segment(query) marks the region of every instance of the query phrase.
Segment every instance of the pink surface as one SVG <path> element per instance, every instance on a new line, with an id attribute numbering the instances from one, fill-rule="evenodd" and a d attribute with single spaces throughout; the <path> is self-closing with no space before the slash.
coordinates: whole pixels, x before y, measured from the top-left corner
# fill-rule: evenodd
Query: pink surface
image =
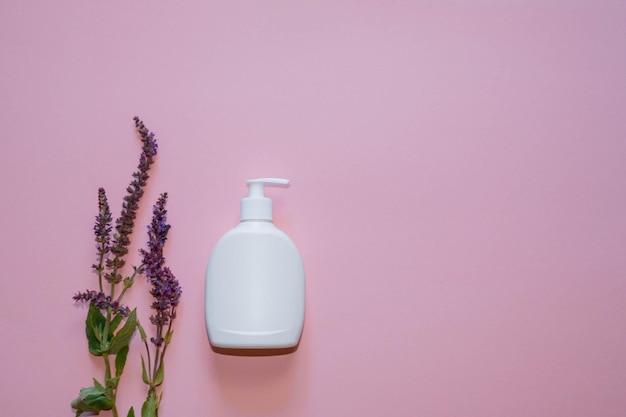
<path id="1" fill-rule="evenodd" d="M 94 288 L 92 228 L 98 186 L 106 187 L 115 215 L 140 151 L 131 118 L 138 114 L 160 139 L 160 153 L 144 203 L 133 251 L 142 245 L 150 207 L 160 192 L 169 191 L 172 229 L 166 257 L 185 289 L 169 357 L 161 416 L 456 416 L 460 417 L 626 416 L 626 174 L 626 8 L 621 1 L 271 1 L 41 1 L 4 2 L 0 7 L 0 172 L 3 195 L 0 216 L 2 251 L 0 416 L 72 416 L 69 402 L 102 368 L 87 352 L 83 324 L 85 312 L 70 300 L 75 291 Z M 289 234 L 301 250 L 307 273 L 307 317 L 300 349 L 292 355 L 266 358 L 225 357 L 210 351 L 203 319 L 204 270 L 210 252 L 220 235 L 236 224 L 246 178 L 280 176 L 292 179 L 290 190 L 273 190 L 276 223 Z M 134 340 L 119 408 L 139 407 L 143 396 L 137 344 Z M 138 282 L 128 301 L 144 308 L 149 301 L 146 282 Z"/>

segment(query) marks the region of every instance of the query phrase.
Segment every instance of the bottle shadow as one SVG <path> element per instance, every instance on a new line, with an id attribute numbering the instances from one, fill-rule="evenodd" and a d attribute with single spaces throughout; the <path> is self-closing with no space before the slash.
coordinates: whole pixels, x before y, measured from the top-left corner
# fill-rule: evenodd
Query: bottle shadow
<path id="1" fill-rule="evenodd" d="M 281 348 L 250 349 L 232 348 L 224 348 L 215 346 L 211 344 L 211 348 L 214 352 L 222 355 L 235 356 L 251 357 L 268 356 L 278 356 L 287 355 L 296 352 L 299 346 L 299 342 L 295 347 Z"/>
<path id="2" fill-rule="evenodd" d="M 296 384 L 297 370 L 303 359 L 296 355 L 291 355 L 298 349 L 298 345 L 292 348 L 280 349 L 228 349 L 211 346 L 211 349 L 218 355 L 212 355 L 215 374 L 216 374 L 224 401 L 231 406 L 242 411 L 250 413 L 272 413 L 284 408 L 286 404 L 293 395 L 293 391 Z"/>

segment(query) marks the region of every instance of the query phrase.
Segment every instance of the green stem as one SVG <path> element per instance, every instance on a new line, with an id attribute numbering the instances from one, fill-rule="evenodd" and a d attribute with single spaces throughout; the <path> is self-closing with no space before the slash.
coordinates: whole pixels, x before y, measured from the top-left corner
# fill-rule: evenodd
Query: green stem
<path id="1" fill-rule="evenodd" d="M 172 307 L 170 311 L 170 318 L 168 324 L 166 335 L 170 334 L 173 322 L 173 318 L 171 317 L 175 316 L 175 311 L 176 311 L 174 307 Z M 164 359 L 164 356 L 169 343 L 166 340 L 163 345 L 163 351 L 162 351 L 160 360 L 161 364 L 161 366 Z"/>
<path id="2" fill-rule="evenodd" d="M 109 382 L 112 378 L 111 371 L 111 367 L 109 359 L 109 355 L 105 354 L 103 358 L 105 365 L 105 384 L 106 388 L 109 393 L 113 404 L 112 411 L 113 417 L 118 417 L 118 412 L 116 404 L 116 388 L 109 385 Z"/>
<path id="3" fill-rule="evenodd" d="M 124 286 L 124 287 L 122 291 L 118 297 L 116 301 L 120 303 L 121 305 L 121 300 L 129 287 Z M 135 273 L 134 275 L 133 273 L 133 279 L 134 277 Z"/>
<path id="4" fill-rule="evenodd" d="M 127 285 L 125 284 L 121 292 L 116 301 L 121 304 L 121 301 L 127 290 L 131 287 L 134 282 L 134 280 L 137 275 L 141 270 L 143 266 L 143 264 L 138 267 L 139 268 L 134 268 L 134 270 L 132 274 L 128 279 L 129 284 Z"/>
<path id="5" fill-rule="evenodd" d="M 146 340 L 145 339 L 143 340 L 146 348 L 147 356 L 147 362 L 148 364 L 146 368 L 148 373 L 148 379 L 149 381 L 153 381 L 152 371 L 151 366 L 151 358 L 149 346 Z"/>
<path id="6" fill-rule="evenodd" d="M 102 294 L 103 291 L 102 275 L 103 269 L 104 253 L 102 252 L 104 249 L 105 245 L 103 243 L 101 247 L 101 252 L 99 260 L 97 274 L 98 272 L 99 289 Z"/>
<path id="7" fill-rule="evenodd" d="M 111 366 L 108 354 L 104 354 L 103 358 L 105 366 L 105 386 L 110 396 L 113 405 L 112 409 L 113 417 L 118 417 L 118 413 L 116 403 L 116 394 L 117 388 L 110 385 L 110 380 L 112 379 Z M 107 310 L 104 333 L 105 337 L 108 341 L 108 335 L 110 327 L 111 319 L 112 312 L 110 306 Z"/>
<path id="8" fill-rule="evenodd" d="M 151 388 L 156 388 L 155 384 L 158 370 L 159 362 L 162 362 L 162 356 L 160 356 L 160 347 L 156 347 L 155 357 L 153 371 L 153 373 L 151 379 Z"/>
<path id="9" fill-rule="evenodd" d="M 115 291 L 115 283 L 113 282 L 111 282 L 110 291 L 110 295 L 112 301 L 114 299 Z"/>
<path id="10" fill-rule="evenodd" d="M 111 322 L 112 316 L 111 318 L 112 312 L 111 307 L 108 307 L 106 316 L 104 332 L 103 332 L 105 340 L 109 341 L 108 340 L 108 336 Z"/>

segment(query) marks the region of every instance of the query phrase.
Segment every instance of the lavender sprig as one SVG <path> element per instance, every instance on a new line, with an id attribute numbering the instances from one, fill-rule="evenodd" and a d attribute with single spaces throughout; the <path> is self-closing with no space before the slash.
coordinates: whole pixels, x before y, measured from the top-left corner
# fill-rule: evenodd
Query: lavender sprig
<path id="1" fill-rule="evenodd" d="M 96 218 L 96 222 L 94 226 L 94 230 L 96 238 L 96 242 L 100 244 L 97 250 L 99 255 L 106 256 L 110 248 L 110 239 L 112 216 L 109 206 L 107 197 L 104 188 L 99 188 L 98 193 L 98 202 L 99 212 Z"/>
<path id="2" fill-rule="evenodd" d="M 170 227 L 167 223 L 167 193 L 163 193 L 154 206 L 152 221 L 148 228 L 148 250 L 139 250 L 143 257 L 143 271 L 152 287 L 150 292 L 154 299 L 151 307 L 155 312 L 150 318 L 151 323 L 155 326 L 155 335 L 149 339 L 154 346 L 155 355 L 152 361 L 151 349 L 147 342 L 147 334 L 140 324 L 137 324 L 146 349 L 148 363 L 147 367 L 142 357 L 143 380 L 149 387 L 147 398 L 142 408 L 142 414 L 158 417 L 158 411 L 161 395 L 157 399 L 156 388 L 163 383 L 164 373 L 164 359 L 166 350 L 171 340 L 173 322 L 176 317 L 176 311 L 182 291 L 178 281 L 172 272 L 165 264 L 163 249 Z"/>
<path id="3" fill-rule="evenodd" d="M 121 282 L 123 278 L 119 271 L 125 264 L 124 256 L 128 253 L 128 247 L 130 244 L 130 236 L 133 230 L 134 224 L 139 206 L 139 202 L 144 193 L 144 188 L 149 178 L 149 170 L 154 161 L 158 148 L 153 132 L 149 132 L 142 121 L 137 117 L 134 118 L 136 127 L 143 143 L 142 151 L 137 169 L 132 175 L 133 179 L 127 188 L 120 217 L 116 221 L 115 232 L 113 238 L 113 246 L 109 249 L 114 256 L 113 259 L 107 259 L 106 264 L 109 271 L 105 274 L 105 278 L 112 286 Z M 124 283 L 126 288 L 133 284 L 131 279 L 126 279 Z"/>
<path id="4" fill-rule="evenodd" d="M 93 269 L 97 272 L 99 284 L 100 292 L 103 292 L 102 275 L 104 269 L 103 262 L 110 250 L 111 228 L 112 217 L 104 188 L 99 188 L 98 193 L 98 204 L 99 210 L 94 227 L 95 240 L 98 245 L 97 248 L 97 254 L 99 258 L 98 264 L 92 265 Z"/>
<path id="5" fill-rule="evenodd" d="M 106 312 L 110 311 L 114 314 L 120 314 L 124 317 L 128 317 L 130 313 L 130 308 L 121 304 L 117 301 L 113 301 L 110 296 L 98 291 L 86 290 L 87 291 L 78 293 L 72 298 L 77 302 L 88 302 L 93 304 L 98 310 Z"/>
<path id="6" fill-rule="evenodd" d="M 127 254 L 139 204 L 149 177 L 149 169 L 154 162 L 158 147 L 153 133 L 148 130 L 139 118 L 135 117 L 134 122 L 142 142 L 142 150 L 137 169 L 132 175 L 132 180 L 126 190 L 120 217 L 115 220 L 115 230 L 113 234 L 112 217 L 104 188 L 98 189 L 98 213 L 94 227 L 98 263 L 91 266 L 98 275 L 99 291 L 88 290 L 76 294 L 73 298 L 76 302 L 90 303 L 86 321 L 86 332 L 90 354 L 103 357 L 105 367 L 104 381 L 100 382 L 94 379 L 94 386 L 81 389 L 80 394 L 71 404 L 76 411 L 76 417 L 86 412 L 98 414 L 101 410 L 112 410 L 113 417 L 118 417 L 116 398 L 119 381 L 125 365 L 131 339 L 137 327 L 136 310 L 131 310 L 120 303 L 127 289 L 131 287 L 137 273 L 141 272 L 141 266 L 133 268 L 132 275 L 122 278 L 122 269 L 125 265 L 124 258 Z M 123 290 L 116 297 L 116 286 L 123 281 Z M 107 294 L 103 286 L 104 279 L 110 284 Z"/>

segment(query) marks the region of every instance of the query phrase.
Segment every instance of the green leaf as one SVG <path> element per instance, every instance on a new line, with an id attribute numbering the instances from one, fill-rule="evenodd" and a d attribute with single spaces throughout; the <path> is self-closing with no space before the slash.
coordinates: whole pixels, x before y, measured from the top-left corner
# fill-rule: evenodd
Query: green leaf
<path id="1" fill-rule="evenodd" d="M 127 417 L 135 417 L 134 409 L 135 408 L 131 407 L 128 412 Z"/>
<path id="2" fill-rule="evenodd" d="M 104 392 L 105 390 L 104 386 L 98 381 L 94 378 L 93 377 L 94 387 L 97 389 Z"/>
<path id="3" fill-rule="evenodd" d="M 164 362 L 162 359 L 161 362 L 157 370 L 154 383 L 154 386 L 158 386 L 162 384 L 164 379 Z"/>
<path id="4" fill-rule="evenodd" d="M 109 337 L 110 339 L 113 335 L 113 334 L 121 322 L 123 318 L 123 315 L 118 313 L 114 317 L 110 324 L 109 329 Z"/>
<path id="5" fill-rule="evenodd" d="M 99 309 L 92 303 L 90 303 L 87 318 L 87 323 L 91 328 L 96 327 L 104 328 L 106 321 L 106 319 Z"/>
<path id="6" fill-rule="evenodd" d="M 156 397 L 156 393 L 152 390 L 150 390 L 147 398 L 142 407 L 142 417 L 158 417 L 158 402 Z"/>
<path id="7" fill-rule="evenodd" d="M 71 402 L 71 406 L 77 411 L 76 416 L 80 416 L 82 413 L 86 412 L 98 414 L 101 410 L 109 410 L 113 408 L 113 402 L 102 385 L 94 379 L 95 386 L 93 387 L 82 388 L 77 398 Z"/>
<path id="8" fill-rule="evenodd" d="M 145 331 L 143 327 L 143 325 L 142 327 L 139 321 L 137 322 L 137 326 L 139 330 L 142 341 L 146 341 L 147 340 L 147 336 Z"/>
<path id="9" fill-rule="evenodd" d="M 130 314 L 122 328 L 114 335 L 112 339 L 110 344 L 109 353 L 113 354 L 117 354 L 123 348 L 128 346 L 133 335 L 135 331 L 137 323 L 136 312 L 135 308 Z"/>
<path id="10" fill-rule="evenodd" d="M 107 339 L 104 336 L 104 331 L 106 320 L 102 313 L 91 302 L 89 308 L 86 320 L 86 334 L 88 341 L 88 345 L 90 353 L 96 356 L 101 356 L 105 351 Z"/>
<path id="11" fill-rule="evenodd" d="M 117 387 L 119 383 L 119 377 L 114 377 L 116 378 L 107 378 L 106 381 L 107 388 L 117 388 Z"/>
<path id="12" fill-rule="evenodd" d="M 148 385 L 150 385 L 150 381 L 145 364 L 145 362 L 143 356 L 141 356 L 142 366 L 142 378 L 144 383 Z"/>
<path id="13" fill-rule="evenodd" d="M 170 343 L 173 334 L 173 330 L 171 330 L 167 332 L 164 338 L 164 342 L 166 345 Z"/>
<path id="14" fill-rule="evenodd" d="M 115 373 L 116 377 L 120 377 L 124 369 L 127 357 L 129 350 L 129 346 L 124 346 L 117 354 L 115 360 L 115 368 L 116 372 Z"/>

